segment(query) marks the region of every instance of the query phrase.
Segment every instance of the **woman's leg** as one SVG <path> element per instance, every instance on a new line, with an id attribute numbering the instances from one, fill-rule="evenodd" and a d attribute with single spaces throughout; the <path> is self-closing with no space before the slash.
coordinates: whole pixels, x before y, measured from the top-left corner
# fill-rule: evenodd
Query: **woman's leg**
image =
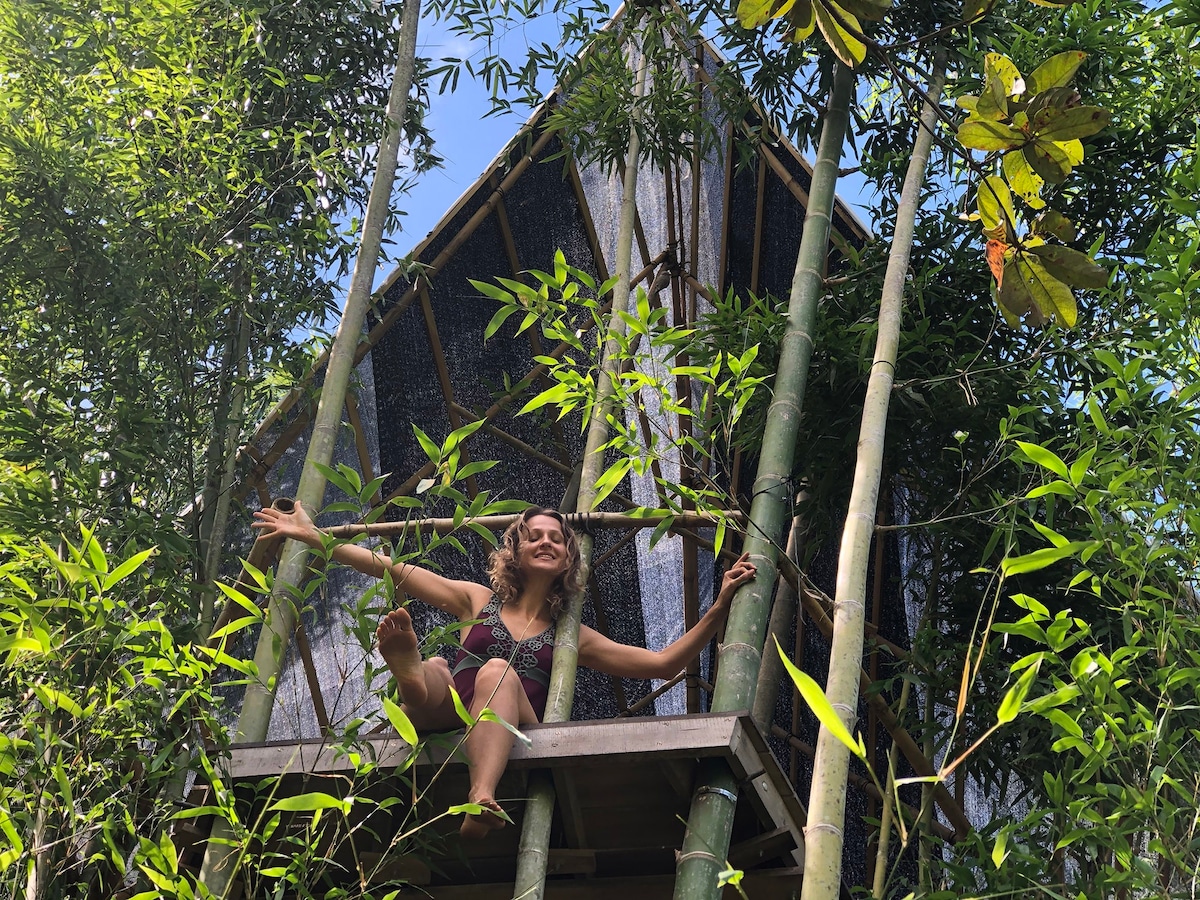
<path id="1" fill-rule="evenodd" d="M 439 656 L 427 661 L 422 661 L 410 615 L 404 608 L 391 611 L 380 623 L 376 633 L 380 652 L 397 682 L 400 696 L 406 712 L 419 730 L 460 727 L 460 723 L 449 698 L 448 687 L 451 681 L 448 665 Z"/>
<path id="2" fill-rule="evenodd" d="M 495 811 L 502 811 L 495 799 L 495 790 L 507 764 L 515 736 L 497 722 L 480 721 L 467 734 L 465 750 L 470 766 L 470 787 L 468 800 Z M 470 712 L 475 717 L 486 707 L 492 709 L 504 721 L 514 725 L 534 724 L 538 721 L 518 676 L 509 666 L 505 659 L 488 660 L 477 672 Z M 464 838 L 475 839 L 485 836 L 492 829 L 502 827 L 505 822 L 497 816 L 486 813 L 479 816 L 467 816 L 459 831 Z"/>

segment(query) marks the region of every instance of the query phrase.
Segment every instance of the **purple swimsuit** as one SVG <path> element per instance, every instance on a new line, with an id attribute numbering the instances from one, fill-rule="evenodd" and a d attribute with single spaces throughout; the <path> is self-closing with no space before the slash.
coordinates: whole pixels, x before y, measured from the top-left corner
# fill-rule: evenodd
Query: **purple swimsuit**
<path id="1" fill-rule="evenodd" d="M 469 707 L 474 694 L 477 671 L 488 659 L 497 658 L 508 660 L 518 676 L 538 720 L 542 719 L 547 701 L 556 627 L 554 621 L 544 632 L 517 642 L 501 619 L 499 599 L 494 595 L 481 612 L 482 621 L 471 627 L 452 667 L 454 685 L 465 707 Z"/>

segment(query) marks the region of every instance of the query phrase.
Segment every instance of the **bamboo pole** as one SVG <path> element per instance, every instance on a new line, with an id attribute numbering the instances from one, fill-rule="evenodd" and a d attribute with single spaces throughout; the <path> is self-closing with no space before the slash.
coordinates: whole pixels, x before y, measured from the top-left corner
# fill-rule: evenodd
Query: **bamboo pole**
<path id="1" fill-rule="evenodd" d="M 928 163 L 945 65 L 939 58 L 930 83 L 919 130 L 902 189 L 894 236 L 881 297 L 876 351 L 865 398 L 854 481 L 841 545 L 835 595 L 834 622 L 826 696 L 852 732 L 857 714 L 865 629 L 865 588 L 871 540 L 874 531 L 889 400 L 893 382 L 905 282 L 913 238 L 915 217 Z M 835 900 L 840 889 L 846 788 L 850 750 L 823 726 L 819 732 L 808 808 L 809 817 L 806 829 L 806 870 L 800 900 Z"/>
<path id="2" fill-rule="evenodd" d="M 823 272 L 827 255 L 838 171 L 854 78 L 849 69 L 837 64 L 823 125 L 813 179 L 811 202 L 806 213 L 789 303 L 789 325 L 781 346 L 773 400 L 768 412 L 744 547 L 758 568 L 756 578 L 738 591 L 731 608 L 711 708 L 717 712 L 747 709 L 753 702 L 773 585 L 778 575 L 776 546 L 783 536 L 793 493 L 789 488 L 799 423 L 812 347 L 817 302 L 823 290 Z M 708 759 L 702 763 L 677 871 L 674 896 L 678 900 L 715 900 L 721 894 L 718 879 L 729 845 L 739 783 L 726 762 Z"/>
<path id="3" fill-rule="evenodd" d="M 766 652 L 759 670 L 752 711 L 752 718 L 762 733 L 767 734 L 773 722 L 780 683 L 784 673 L 784 668 L 778 652 L 774 652 L 771 640 L 766 640 L 765 645 Z M 768 627 L 768 637 L 784 639 L 797 613 L 797 592 L 785 578 L 779 579 Z M 798 564 L 800 536 L 804 521 L 797 515 L 792 521 L 785 551 L 787 557 Z M 779 646 L 785 646 L 782 639 Z"/>
<path id="4" fill-rule="evenodd" d="M 249 371 L 248 349 L 251 323 L 249 316 L 242 314 L 235 348 L 237 372 L 232 388 L 222 451 L 224 462 L 216 492 L 213 513 L 208 534 L 203 575 L 204 588 L 199 632 L 205 639 L 212 630 L 215 582 L 219 574 L 232 502 L 237 460 L 236 447 L 242 424 L 246 393 L 245 386 Z"/>
<path id="5" fill-rule="evenodd" d="M 369 304 L 385 225 L 388 215 L 408 101 L 414 73 L 417 29 L 420 16 L 420 0 L 405 0 L 398 41 L 397 62 L 389 95 L 385 129 L 379 144 L 378 163 L 364 219 L 362 238 L 343 314 L 329 357 L 329 363 L 296 498 L 314 512 L 322 507 L 326 480 L 316 467 L 331 462 L 356 352 Z M 294 632 L 298 611 L 288 591 L 291 585 L 300 585 L 309 549 L 299 541 L 286 542 L 254 658 L 257 675 L 247 686 L 234 740 L 238 742 L 264 741 L 273 709 L 277 679 Z M 199 877 L 214 897 L 226 897 L 241 859 L 232 841 L 234 835 L 229 822 L 219 816 L 215 821 Z"/>
<path id="6" fill-rule="evenodd" d="M 597 386 L 597 393 L 588 427 L 580 478 L 577 508 L 587 514 L 595 506 L 596 482 L 603 469 L 603 448 L 608 436 L 607 418 L 611 407 L 618 364 L 615 357 L 626 329 L 620 314 L 628 307 L 632 248 L 636 218 L 636 194 L 641 142 L 636 127 L 631 127 L 624 171 L 618 233 L 612 307 Z M 514 896 L 527 900 L 543 900 L 549 841 L 555 803 L 554 784 L 548 774 L 541 772 L 531 775 L 517 862 Z M 553 662 L 544 722 L 569 721 L 577 671 L 579 630 L 583 597 L 575 597 L 562 609 L 557 622 Z M 585 532 L 580 538 L 581 574 L 585 584 L 590 579 L 593 539 Z M 635 81 L 634 103 L 647 92 L 648 59 L 642 52 Z M 636 20 L 630 32 L 636 36 Z M 640 114 L 635 106 L 632 116 Z"/>

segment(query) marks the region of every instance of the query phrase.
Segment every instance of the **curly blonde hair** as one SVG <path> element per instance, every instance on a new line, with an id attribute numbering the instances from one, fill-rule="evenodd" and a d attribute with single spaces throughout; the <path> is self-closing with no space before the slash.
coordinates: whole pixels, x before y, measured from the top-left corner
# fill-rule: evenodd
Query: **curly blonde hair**
<path id="1" fill-rule="evenodd" d="M 493 590 L 502 605 L 517 600 L 524 586 L 523 577 L 518 565 L 519 551 L 522 541 L 526 540 L 530 531 L 529 522 L 534 517 L 545 516 L 555 519 L 560 525 L 564 537 L 568 566 L 552 583 L 547 600 L 552 615 L 556 619 L 565 602 L 581 593 L 581 559 L 578 539 L 562 514 L 553 509 L 532 507 L 523 512 L 505 531 L 497 548 L 492 552 L 489 560 L 488 573 Z"/>

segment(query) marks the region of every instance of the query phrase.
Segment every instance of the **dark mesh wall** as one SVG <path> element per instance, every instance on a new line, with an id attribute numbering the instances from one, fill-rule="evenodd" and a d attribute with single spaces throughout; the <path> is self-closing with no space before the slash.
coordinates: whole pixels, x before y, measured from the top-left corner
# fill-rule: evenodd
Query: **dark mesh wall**
<path id="1" fill-rule="evenodd" d="M 484 331 L 499 306 L 471 285 L 469 279 L 494 281 L 495 276 L 515 277 L 498 212 L 486 217 L 431 280 L 429 300 L 457 404 L 480 417 L 502 396 L 506 379 L 515 384 L 534 367 L 531 356 L 553 348 L 535 348 L 531 334 L 516 335 L 520 317 L 511 317 L 494 337 L 484 342 Z M 450 431 L 447 406 L 436 368 L 428 321 L 417 299 L 384 336 L 372 354 L 378 406 L 381 466 L 391 474 L 384 493 L 399 487 L 428 460 L 411 431 L 413 422 L 439 443 Z M 521 268 L 552 270 L 554 250 L 562 248 L 572 264 L 595 277 L 598 271 L 577 198 L 563 176 L 562 161 L 544 162 L 561 148 L 554 139 L 504 196 L 502 206 Z M 477 477 L 478 486 L 495 497 L 512 498 L 548 507 L 560 506 L 568 480 L 562 472 L 482 430 L 469 440 L 470 458 L 496 460 L 500 463 Z M 585 624 L 596 625 L 595 600 L 602 602 L 610 636 L 626 644 L 645 642 L 635 552 L 629 544 L 597 571 L 584 616 Z M 492 424 L 550 457 L 575 467 L 584 448 L 577 415 L 555 426 L 542 414 L 515 415 L 530 394 L 525 395 L 495 417 Z M 573 719 L 607 718 L 618 712 L 609 678 L 583 669 L 578 677 Z M 468 557 L 447 549 L 425 560 L 456 579 L 485 580 L 487 548 L 481 540 L 465 540 Z M 492 192 L 486 187 L 476 192 L 453 220 L 461 227 Z M 414 607 L 416 625 L 426 630 L 447 621 L 438 611 Z M 617 540 L 619 533 L 596 531 L 595 554 L 601 554 Z M 625 691 L 630 703 L 649 691 L 646 682 L 626 682 Z M 431 263 L 446 241 L 439 236 L 419 258 Z M 409 286 L 399 281 L 388 294 L 394 304 Z"/>

